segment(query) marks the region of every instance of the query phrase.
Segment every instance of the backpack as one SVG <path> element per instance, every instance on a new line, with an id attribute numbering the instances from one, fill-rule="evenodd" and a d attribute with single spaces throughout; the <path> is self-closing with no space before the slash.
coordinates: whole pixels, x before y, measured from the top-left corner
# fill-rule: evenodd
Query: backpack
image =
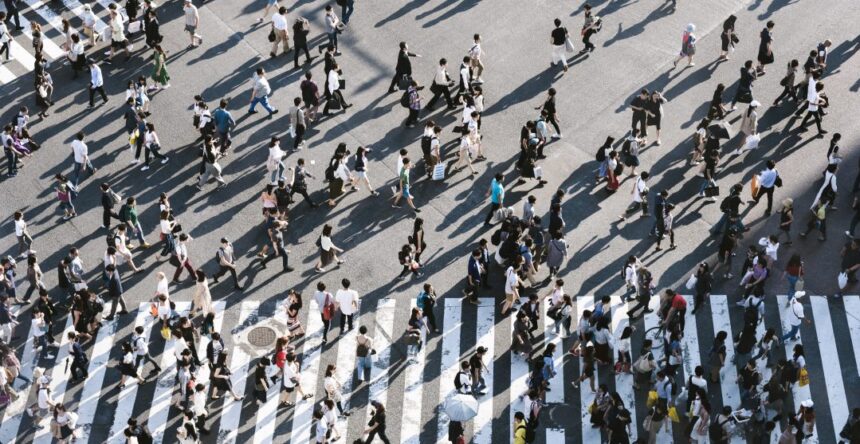
<path id="1" fill-rule="evenodd" d="M 745 324 L 757 324 L 758 322 L 759 311 L 758 308 L 763 303 L 763 298 L 760 298 L 757 304 L 746 307 L 744 313 L 744 320 Z"/>
<path id="2" fill-rule="evenodd" d="M 606 160 L 606 147 L 602 146 L 598 149 L 598 150 L 595 156 L 595 160 L 599 162 L 602 162 Z"/>
<path id="3" fill-rule="evenodd" d="M 490 240 L 491 242 L 494 246 L 498 246 L 501 242 L 501 237 L 502 229 L 500 228 L 493 233 Z"/>
<path id="4" fill-rule="evenodd" d="M 631 142 L 629 139 L 625 139 L 622 145 L 621 149 L 621 153 L 625 155 L 629 155 L 630 154 Z"/>
<path id="5" fill-rule="evenodd" d="M 129 208 L 127 204 L 123 204 L 120 209 L 118 213 L 119 219 L 122 222 L 127 222 L 128 219 L 127 214 Z"/>
<path id="6" fill-rule="evenodd" d="M 330 293 L 326 292 L 322 310 L 322 316 L 324 320 L 329 321 L 334 318 L 335 310 L 335 306 L 332 300 Z"/>
<path id="7" fill-rule="evenodd" d="M 463 385 L 461 381 L 460 376 L 462 373 L 463 372 L 458 372 L 456 376 L 455 375 L 454 383 L 456 390 L 459 392 Z"/>
<path id="8" fill-rule="evenodd" d="M 409 108 L 410 104 L 410 99 L 408 90 L 402 94 L 402 95 L 399 101 L 400 105 L 405 108 Z"/>
<path id="9" fill-rule="evenodd" d="M 106 243 L 108 247 L 112 247 L 117 248 L 117 242 L 116 244 L 117 234 L 118 234 L 116 228 L 109 230 L 109 232 L 106 238 Z"/>
<path id="10" fill-rule="evenodd" d="M 221 260 L 221 255 L 224 254 L 225 254 L 225 252 L 223 248 L 219 247 L 216 251 L 214 259 L 215 259 L 215 263 L 220 266 Z"/>
<path id="11" fill-rule="evenodd" d="M 325 173 L 324 172 L 326 181 L 331 181 L 335 180 L 335 166 L 330 162 L 329 166 L 326 168 Z"/>

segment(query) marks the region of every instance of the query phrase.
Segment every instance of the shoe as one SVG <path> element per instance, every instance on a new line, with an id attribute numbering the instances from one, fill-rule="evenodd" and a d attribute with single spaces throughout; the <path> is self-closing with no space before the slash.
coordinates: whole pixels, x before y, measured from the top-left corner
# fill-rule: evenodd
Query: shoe
<path id="1" fill-rule="evenodd" d="M 259 112 L 256 110 L 250 110 L 246 113 L 251 114 L 255 114 Z"/>
<path id="2" fill-rule="evenodd" d="M 108 316 L 104 318 L 103 319 L 107 321 L 112 321 L 114 318 L 114 316 Z M 38 349 L 37 350 L 38 352 Z"/>
<path id="3" fill-rule="evenodd" d="M 141 162 L 140 161 L 139 159 L 133 159 L 130 163 L 130 165 L 135 165 Z"/>
<path id="4" fill-rule="evenodd" d="M 125 310 L 123 310 L 118 312 L 119 315 L 125 315 L 129 314 L 129 312 Z"/>
<path id="5" fill-rule="evenodd" d="M 550 137 L 553 139 L 561 139 L 563 137 L 562 134 L 555 134 Z"/>
<path id="6" fill-rule="evenodd" d="M 169 157 L 165 157 L 165 158 L 161 160 L 161 164 L 165 164 L 169 161 Z"/>
<path id="7" fill-rule="evenodd" d="M 292 267 L 287 267 L 287 268 L 283 270 L 286 272 L 290 272 L 294 271 L 294 268 Z M 242 287 L 238 287 L 236 288 L 240 288 Z"/>

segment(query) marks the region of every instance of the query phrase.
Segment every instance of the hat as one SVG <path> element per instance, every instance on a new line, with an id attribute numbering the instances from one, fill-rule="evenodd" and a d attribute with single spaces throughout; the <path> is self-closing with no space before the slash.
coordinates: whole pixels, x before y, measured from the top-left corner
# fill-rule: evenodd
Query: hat
<path id="1" fill-rule="evenodd" d="M 813 401 L 810 399 L 804 400 L 806 401 L 801 402 L 801 406 L 807 408 L 812 408 L 814 405 Z"/>
<path id="2" fill-rule="evenodd" d="M 757 107 L 761 106 L 761 103 L 756 100 L 754 100 L 748 105 L 751 107 Z"/>
<path id="3" fill-rule="evenodd" d="M 480 354 L 481 353 L 485 353 L 488 351 L 486 347 L 480 346 L 478 348 L 477 346 L 476 352 Z"/>
<path id="4" fill-rule="evenodd" d="M 690 33 L 694 32 L 696 28 L 696 27 L 694 24 L 690 23 L 686 26 L 686 31 Z"/>

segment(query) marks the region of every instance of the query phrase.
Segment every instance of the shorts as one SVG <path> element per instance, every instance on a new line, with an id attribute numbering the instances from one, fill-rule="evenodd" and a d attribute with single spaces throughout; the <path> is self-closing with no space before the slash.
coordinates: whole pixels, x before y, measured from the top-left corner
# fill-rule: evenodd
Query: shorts
<path id="1" fill-rule="evenodd" d="M 196 28 L 198 27 L 191 25 L 187 25 L 186 23 L 185 27 L 185 31 L 191 33 L 191 34 L 195 34 L 196 32 Z"/>
<path id="2" fill-rule="evenodd" d="M 402 190 L 402 197 L 406 199 L 410 199 L 412 197 L 410 193 L 409 188 L 408 186 L 404 186 Z"/>
<path id="3" fill-rule="evenodd" d="M 281 389 L 282 392 L 291 393 L 295 390 L 295 387 L 290 387 L 282 386 Z"/>
<path id="4" fill-rule="evenodd" d="M 111 42 L 111 48 L 116 49 L 122 49 L 126 47 L 127 45 L 125 40 L 121 41 L 117 41 L 113 40 Z"/>
<path id="5" fill-rule="evenodd" d="M 367 179 L 367 176 L 366 171 L 355 171 L 354 174 L 357 179 Z"/>
<path id="6" fill-rule="evenodd" d="M 511 293 L 506 293 L 505 295 L 505 299 L 508 304 L 513 304 L 515 300 L 515 294 Z"/>

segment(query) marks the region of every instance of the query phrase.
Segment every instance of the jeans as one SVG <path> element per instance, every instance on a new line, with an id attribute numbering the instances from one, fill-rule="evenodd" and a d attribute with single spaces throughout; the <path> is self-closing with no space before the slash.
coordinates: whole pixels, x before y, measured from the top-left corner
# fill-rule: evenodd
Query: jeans
<path id="1" fill-rule="evenodd" d="M 327 342 L 327 335 L 331 327 L 331 321 L 325 319 L 322 315 L 322 311 L 320 314 L 323 325 L 323 343 Z M 320 310 L 322 310 L 322 307 L 320 307 Z"/>
<path id="2" fill-rule="evenodd" d="M 783 342 L 789 338 L 793 338 L 797 336 L 799 332 L 800 328 L 800 324 L 794 326 L 792 326 L 789 332 L 783 335 L 781 339 Z"/>
<path id="3" fill-rule="evenodd" d="M 139 221 L 138 221 L 132 225 L 130 221 L 126 224 L 132 227 L 134 232 L 135 233 L 133 233 L 141 244 L 145 244 L 146 243 L 145 239 L 143 235 L 143 230 L 141 226 Z"/>
<path id="4" fill-rule="evenodd" d="M 95 172 L 94 168 L 89 160 L 84 163 L 74 162 L 73 179 L 73 183 L 76 189 L 79 183 L 80 174 L 82 169 L 86 169 L 91 175 Z"/>
<path id="5" fill-rule="evenodd" d="M 700 195 L 704 195 L 704 193 L 705 189 L 710 187 L 717 186 L 716 182 L 712 179 L 704 179 L 700 187 L 699 192 Z"/>
<path id="6" fill-rule="evenodd" d="M 251 103 L 248 112 L 250 113 L 254 112 L 257 104 L 259 103 L 270 115 L 275 111 L 269 104 L 267 95 L 263 96 L 254 98 Z"/>
<path id="7" fill-rule="evenodd" d="M 46 335 L 42 335 L 37 337 L 37 342 L 39 347 L 41 347 L 40 356 L 40 358 L 44 358 L 46 357 L 48 353 L 47 348 L 48 346 L 47 339 Z"/>
<path id="8" fill-rule="evenodd" d="M 354 9 L 354 0 L 346 0 L 342 7 L 342 14 L 341 14 L 344 24 L 348 24 Z"/>
<path id="9" fill-rule="evenodd" d="M 358 381 L 364 381 L 366 375 L 369 371 L 372 365 L 372 359 L 370 355 L 364 357 L 358 356 L 356 364 L 356 370 L 358 374 Z"/>
<path id="10" fill-rule="evenodd" d="M 7 148 L 5 153 L 7 161 L 8 169 L 8 175 L 12 176 L 17 173 L 17 155 L 9 149 Z"/>
<path id="11" fill-rule="evenodd" d="M 276 169 L 271 172 L 271 182 L 274 183 L 279 179 L 283 179 L 284 178 L 283 174 L 285 167 L 282 161 L 278 161 L 278 165 Z"/>
<path id="12" fill-rule="evenodd" d="M 231 265 L 223 265 L 219 264 L 219 270 L 213 275 L 213 279 L 216 283 L 220 277 L 229 272 L 233 279 L 235 287 L 239 287 L 239 283 L 235 266 Z"/>
<path id="13" fill-rule="evenodd" d="M 338 49 L 338 36 L 337 38 L 338 32 L 334 31 L 326 34 L 328 41 L 329 45 L 334 47 L 336 53 Z"/>
<path id="14" fill-rule="evenodd" d="M 799 276 L 793 276 L 789 274 L 786 274 L 786 277 L 789 284 L 788 289 L 788 296 L 789 298 L 793 297 L 796 291 L 796 284 L 799 279 Z"/>

